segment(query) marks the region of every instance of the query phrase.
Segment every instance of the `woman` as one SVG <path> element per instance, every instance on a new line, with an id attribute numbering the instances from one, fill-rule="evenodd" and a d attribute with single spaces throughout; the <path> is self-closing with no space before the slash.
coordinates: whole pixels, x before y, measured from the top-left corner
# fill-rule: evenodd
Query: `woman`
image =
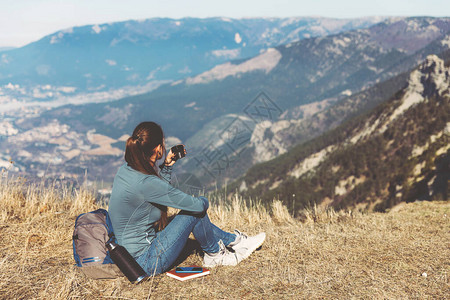
<path id="1" fill-rule="evenodd" d="M 156 162 L 162 158 L 165 151 L 164 135 L 160 126 L 153 122 L 143 122 L 136 127 L 126 144 L 125 158 L 126 164 L 122 165 L 115 177 L 108 209 L 118 243 L 125 247 L 148 274 L 153 275 L 165 272 L 170 269 L 186 244 L 191 231 L 205 253 L 203 266 L 212 267 L 219 265 L 235 265 L 247 257 L 264 242 L 265 233 L 250 237 L 236 230 L 232 233 L 225 232 L 210 222 L 207 212 L 209 204 L 205 197 L 194 197 L 186 194 L 170 185 L 171 172 L 174 164 L 174 155 L 170 150 L 166 157 L 162 168 L 158 175 Z M 181 209 L 180 213 L 176 215 L 170 223 L 167 222 L 167 206 Z"/>

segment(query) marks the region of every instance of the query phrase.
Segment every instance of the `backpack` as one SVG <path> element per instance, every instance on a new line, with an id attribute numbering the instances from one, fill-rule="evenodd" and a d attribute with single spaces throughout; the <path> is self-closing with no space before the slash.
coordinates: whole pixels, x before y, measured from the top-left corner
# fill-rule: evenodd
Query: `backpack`
<path id="1" fill-rule="evenodd" d="M 123 275 L 117 266 L 114 264 L 106 247 L 106 243 L 112 241 L 117 242 L 113 232 L 112 224 L 107 211 L 103 209 L 98 209 L 91 212 L 81 214 L 76 218 L 75 227 L 73 234 L 73 254 L 76 265 L 86 276 L 96 279 L 105 279 L 116 278 Z"/>

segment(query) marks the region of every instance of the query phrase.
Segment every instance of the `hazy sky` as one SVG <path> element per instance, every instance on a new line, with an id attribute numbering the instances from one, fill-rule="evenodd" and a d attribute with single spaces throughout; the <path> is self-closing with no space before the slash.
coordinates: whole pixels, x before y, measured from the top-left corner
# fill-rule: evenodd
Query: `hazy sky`
<path id="1" fill-rule="evenodd" d="M 207 17 L 222 16 L 234 18 L 252 17 L 322 16 L 340 18 L 350 18 L 379 15 L 388 16 L 450 16 L 450 0 L 444 0 L 296 0 L 224 0 L 220 1 L 212 0 L 0 0 L 0 47 L 7 46 L 21 46 L 54 32 L 68 27 L 109 22 L 157 17 L 181 18 L 186 17 Z"/>

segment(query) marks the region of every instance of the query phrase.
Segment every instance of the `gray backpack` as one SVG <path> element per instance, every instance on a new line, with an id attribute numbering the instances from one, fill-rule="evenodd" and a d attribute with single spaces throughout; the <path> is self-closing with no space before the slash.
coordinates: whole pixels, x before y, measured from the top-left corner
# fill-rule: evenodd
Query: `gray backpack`
<path id="1" fill-rule="evenodd" d="M 106 247 L 106 243 L 112 241 L 117 242 L 113 232 L 112 224 L 107 211 L 103 209 L 99 209 L 91 212 L 81 214 L 76 218 L 75 227 L 73 234 L 73 255 L 77 266 L 86 276 L 96 279 L 103 279 L 116 278 L 123 275 L 117 266 L 114 264 Z"/>

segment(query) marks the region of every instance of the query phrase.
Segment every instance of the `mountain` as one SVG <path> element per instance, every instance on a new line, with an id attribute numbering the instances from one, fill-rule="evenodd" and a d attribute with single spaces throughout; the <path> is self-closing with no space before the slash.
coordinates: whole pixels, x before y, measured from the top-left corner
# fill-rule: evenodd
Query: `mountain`
<path id="1" fill-rule="evenodd" d="M 219 186 L 240 176 L 254 164 L 268 160 L 286 152 L 293 147 L 334 128 L 347 119 L 371 108 L 392 95 L 406 84 L 406 77 L 398 75 L 414 67 L 429 54 L 443 52 L 449 48 L 450 18 L 402 18 L 383 22 L 369 28 L 350 31 L 334 35 L 307 39 L 271 48 L 252 58 L 231 61 L 217 66 L 203 73 L 161 86 L 152 92 L 108 103 L 63 106 L 31 117 L 5 120 L 1 127 L 6 136 L 0 144 L 5 165 L 10 157 L 16 158 L 18 169 L 51 174 L 83 174 L 87 168 L 95 178 L 111 179 L 120 159 L 125 140 L 137 123 L 144 120 L 154 120 L 162 125 L 171 143 L 184 142 L 190 154 L 178 164 L 182 171 L 193 173 L 203 187 Z M 385 41 L 385 32 L 402 37 L 401 42 L 395 40 Z M 233 132 L 242 133 L 238 142 L 231 136 Z M 375 84 L 394 78 L 380 87 Z"/>
<path id="2" fill-rule="evenodd" d="M 70 28 L 56 32 L 26 46 L 3 53 L 0 57 L 0 86 L 4 86 L 3 93 L 13 99 L 18 99 L 22 105 L 37 107 L 36 103 L 51 102 L 53 107 L 68 103 L 102 102 L 149 91 L 162 83 L 183 78 L 192 74 L 198 74 L 226 61 L 251 57 L 270 47 L 310 37 L 326 35 L 357 28 L 368 27 L 384 18 L 338 19 L 298 17 L 299 18 L 263 18 L 241 19 L 215 18 L 190 18 L 176 19 L 160 18 L 83 26 Z"/>
<path id="3" fill-rule="evenodd" d="M 225 147 L 214 151 L 226 153 L 226 162 L 219 163 L 226 168 L 216 168 L 220 176 L 213 176 L 209 171 L 206 176 L 198 174 L 206 184 L 212 181 L 207 178 L 214 178 L 213 184 L 217 184 L 216 178 L 220 177 L 219 185 L 230 181 L 244 173 L 246 169 L 257 163 L 265 161 L 284 153 L 297 144 L 305 142 L 337 126 L 343 121 L 370 109 L 394 94 L 406 84 L 407 76 L 401 73 L 414 67 L 429 54 L 445 52 L 449 47 L 449 19 L 409 18 L 395 21 L 387 21 L 373 26 L 369 29 L 343 33 L 338 35 L 302 41 L 291 45 L 281 46 L 276 48 L 283 56 L 279 63 L 269 74 L 270 80 L 261 81 L 260 90 L 267 91 L 278 107 L 283 107 L 282 113 L 259 119 L 256 125 L 240 128 L 249 128 L 252 132 L 243 148 L 236 151 Z M 395 36 L 403 35 L 403 42 L 387 43 L 384 38 L 385 32 Z M 245 75 L 241 75 L 237 80 L 243 85 L 236 84 L 235 90 L 240 92 L 245 91 Z M 195 159 L 184 169 L 189 170 L 197 169 L 199 159 Z M 320 74 L 319 80 L 305 81 L 302 76 L 312 76 Z M 335 47 L 343 41 L 347 41 L 347 46 L 337 51 Z M 224 139 L 216 135 L 216 144 Z M 215 128 L 219 133 L 225 128 Z M 232 98 L 241 99 L 236 94 Z M 437 30 L 436 23 L 442 30 Z M 225 104 L 230 106 L 230 100 Z M 309 66 L 310 72 L 305 71 Z M 254 93 L 259 93 L 255 88 Z"/>
<path id="4" fill-rule="evenodd" d="M 365 114 L 352 119 L 333 130 L 304 144 L 298 145 L 286 153 L 270 161 L 254 166 L 240 179 L 231 185 L 230 190 L 238 189 L 245 195 L 260 198 L 267 202 L 277 197 L 294 210 L 318 204 L 329 205 L 338 208 L 351 207 L 367 210 L 386 210 L 401 201 L 430 200 L 434 199 L 449 200 L 448 185 L 450 173 L 450 54 L 448 51 L 446 63 L 435 55 L 428 56 L 418 68 L 409 73 L 407 85 L 393 96 Z"/>
<path id="5" fill-rule="evenodd" d="M 17 47 L 0 47 L 0 52 L 3 52 L 12 50 L 16 48 Z"/>

